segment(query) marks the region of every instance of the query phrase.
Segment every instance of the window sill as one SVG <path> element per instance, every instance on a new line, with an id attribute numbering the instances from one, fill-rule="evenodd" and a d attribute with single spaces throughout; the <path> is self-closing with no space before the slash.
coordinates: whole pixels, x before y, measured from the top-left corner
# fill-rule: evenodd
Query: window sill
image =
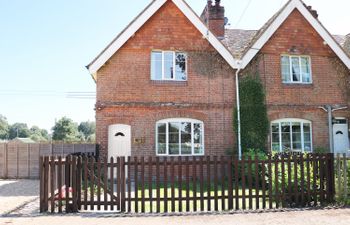
<path id="1" fill-rule="evenodd" d="M 311 88 L 315 85 L 312 83 L 283 83 L 281 84 L 287 87 L 294 87 L 307 88 Z"/>
<path id="2" fill-rule="evenodd" d="M 162 80 L 150 80 L 150 84 L 153 85 L 161 85 L 176 86 L 187 86 L 188 84 L 188 82 L 186 81 L 178 81 Z"/>

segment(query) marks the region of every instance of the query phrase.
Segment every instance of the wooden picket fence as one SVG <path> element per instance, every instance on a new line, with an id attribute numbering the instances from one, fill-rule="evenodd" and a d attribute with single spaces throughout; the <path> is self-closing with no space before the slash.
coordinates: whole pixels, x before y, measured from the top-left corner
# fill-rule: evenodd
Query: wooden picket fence
<path id="1" fill-rule="evenodd" d="M 350 204 L 350 194 L 349 190 L 350 186 L 350 166 L 349 168 L 350 162 L 350 158 L 349 156 L 348 158 L 346 154 L 337 154 L 335 163 L 335 167 L 336 173 L 335 172 L 336 178 L 336 193 L 337 201 L 347 203 L 345 204 Z"/>
<path id="2" fill-rule="evenodd" d="M 333 202 L 335 193 L 334 166 L 334 154 L 307 154 L 309 155 L 270 157 L 266 160 L 248 158 L 241 160 L 231 157 L 209 157 L 150 157 L 146 159 L 142 157 L 119 157 L 97 161 L 93 158 L 71 156 L 66 158 L 58 157 L 40 157 L 40 212 L 72 212 L 98 210 L 127 213 L 156 213 L 183 212 L 267 209 L 293 207 L 312 207 Z"/>

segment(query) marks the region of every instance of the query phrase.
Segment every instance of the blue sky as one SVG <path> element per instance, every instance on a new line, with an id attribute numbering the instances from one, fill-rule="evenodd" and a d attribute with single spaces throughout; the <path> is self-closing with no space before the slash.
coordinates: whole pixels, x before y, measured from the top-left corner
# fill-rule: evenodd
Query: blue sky
<path id="1" fill-rule="evenodd" d="M 94 99 L 67 98 L 67 92 L 95 92 L 95 84 L 85 67 L 150 1 L 151 0 L 136 0 L 132 1 L 116 0 L 0 0 L 0 61 L 1 69 L 0 82 L 0 113 L 7 117 L 10 123 L 19 122 L 24 122 L 30 125 L 38 125 L 43 128 L 50 129 L 54 124 L 55 119 L 67 116 L 78 122 L 89 120 L 94 120 Z M 259 29 L 287 0 L 221 0 L 226 8 L 226 14 L 231 24 L 231 28 Z M 332 34 L 345 34 L 350 33 L 350 14 L 348 10 L 350 6 L 350 1 L 343 0 L 324 1 L 314 0 L 304 0 L 319 11 L 320 19 Z M 188 4 L 199 14 L 203 8 L 207 0 L 187 0 Z"/>

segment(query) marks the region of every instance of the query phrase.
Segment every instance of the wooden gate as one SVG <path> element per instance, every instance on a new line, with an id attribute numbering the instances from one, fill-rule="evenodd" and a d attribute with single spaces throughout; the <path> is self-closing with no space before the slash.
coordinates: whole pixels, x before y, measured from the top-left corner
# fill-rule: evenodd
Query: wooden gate
<path id="1" fill-rule="evenodd" d="M 72 212 L 98 210 L 133 213 L 156 213 L 212 211 L 270 209 L 293 207 L 309 207 L 327 204 L 334 201 L 334 156 L 330 154 L 307 154 L 309 155 L 270 157 L 266 160 L 247 158 L 239 161 L 235 158 L 225 156 L 219 157 L 150 157 L 146 159 L 142 157 L 119 157 L 97 161 L 93 158 L 72 156 L 64 159 L 60 157 L 40 157 L 40 212 Z"/>

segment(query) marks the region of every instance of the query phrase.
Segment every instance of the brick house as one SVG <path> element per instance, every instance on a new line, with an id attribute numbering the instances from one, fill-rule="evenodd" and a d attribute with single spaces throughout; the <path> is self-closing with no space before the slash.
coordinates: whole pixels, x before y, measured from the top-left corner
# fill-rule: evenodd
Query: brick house
<path id="1" fill-rule="evenodd" d="M 265 89 L 269 120 L 271 125 L 268 148 L 279 151 L 287 150 L 309 152 L 321 147 L 337 152 L 346 151 L 349 147 L 348 119 L 350 114 L 347 108 L 350 103 L 348 89 L 350 71 L 349 36 L 332 36 L 322 25 L 317 18 L 317 12 L 308 7 L 299 0 L 291 0 L 279 11 L 258 31 L 230 29 L 225 29 L 225 8 L 221 5 L 220 0 L 208 1 L 202 14 L 199 18 L 183 0 L 154 0 L 129 24 L 127 28 L 112 41 L 87 67 L 97 85 L 96 120 L 96 139 L 103 155 L 163 156 L 194 155 L 222 155 L 237 145 L 236 136 L 233 130 L 233 109 L 236 105 L 236 87 L 235 74 L 242 76 L 253 71 L 258 73 Z"/>

